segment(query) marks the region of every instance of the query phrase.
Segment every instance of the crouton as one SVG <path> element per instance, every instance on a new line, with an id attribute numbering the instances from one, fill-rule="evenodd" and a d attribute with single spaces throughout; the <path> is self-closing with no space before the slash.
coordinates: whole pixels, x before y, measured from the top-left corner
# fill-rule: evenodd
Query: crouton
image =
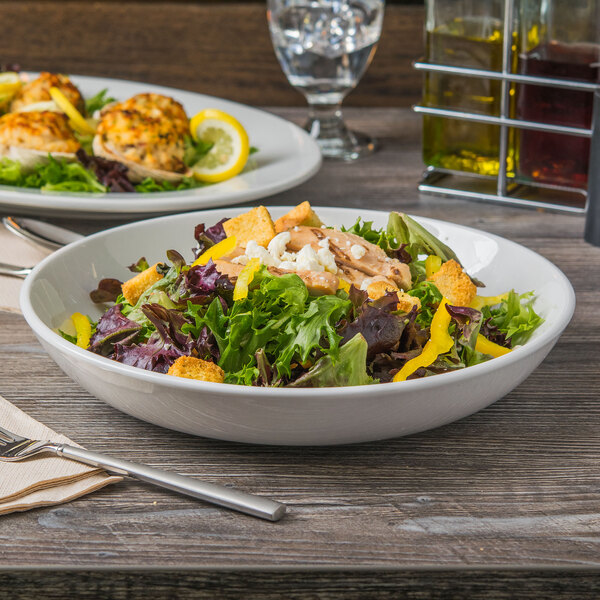
<path id="1" fill-rule="evenodd" d="M 164 277 L 163 275 L 157 272 L 156 268 L 161 263 L 156 263 L 122 284 L 122 293 L 125 298 L 131 305 L 135 305 L 143 293 L 150 287 Z"/>
<path id="2" fill-rule="evenodd" d="M 451 304 L 459 306 L 469 306 L 477 294 L 477 289 L 469 277 L 464 271 L 458 262 L 452 259 L 443 264 L 439 270 L 427 279 L 434 283 L 443 296 L 447 298 Z"/>
<path id="3" fill-rule="evenodd" d="M 384 296 L 388 292 L 396 292 L 399 300 L 397 307 L 397 309 L 409 313 L 413 306 L 415 306 L 420 310 L 421 304 L 419 299 L 399 290 L 399 288 L 394 284 L 383 279 L 379 279 L 371 282 L 367 287 L 367 293 L 370 299 L 376 300 Z"/>
<path id="4" fill-rule="evenodd" d="M 375 279 L 368 284 L 366 289 L 368 296 L 371 300 L 376 300 L 384 296 L 388 291 L 393 292 L 399 292 L 399 289 L 396 285 L 389 281 L 384 279 Z"/>
<path id="5" fill-rule="evenodd" d="M 224 383 L 225 373 L 219 366 L 212 362 L 189 356 L 181 356 L 172 364 L 167 373 L 169 375 L 203 381 L 220 383 Z"/>
<path id="6" fill-rule="evenodd" d="M 308 201 L 304 201 L 289 212 L 275 221 L 275 228 L 277 233 L 287 230 L 299 225 L 315 227 L 320 227 L 322 222 L 313 210 L 309 202 Z"/>
<path id="7" fill-rule="evenodd" d="M 398 305 L 398 310 L 402 310 L 402 311 L 407 313 L 411 311 L 415 305 L 419 310 L 421 307 L 421 303 L 419 298 L 411 296 L 405 292 L 401 291 L 397 293 L 399 301 Z"/>
<path id="8" fill-rule="evenodd" d="M 245 248 L 247 244 L 250 240 L 254 240 L 260 246 L 266 247 L 271 240 L 276 234 L 275 226 L 267 209 L 263 205 L 252 209 L 248 212 L 228 220 L 223 225 L 227 237 L 236 236 L 238 246 Z"/>

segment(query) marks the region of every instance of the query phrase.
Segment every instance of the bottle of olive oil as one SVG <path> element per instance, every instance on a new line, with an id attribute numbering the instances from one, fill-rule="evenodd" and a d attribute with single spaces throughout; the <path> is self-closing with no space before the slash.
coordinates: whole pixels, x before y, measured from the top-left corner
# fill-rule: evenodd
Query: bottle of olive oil
<path id="1" fill-rule="evenodd" d="M 426 60 L 433 63 L 498 71 L 502 70 L 503 46 L 503 0 L 486 0 L 454 2 L 439 0 L 427 0 Z M 423 157 L 426 165 L 442 169 L 492 176 L 497 176 L 499 168 L 499 147 L 500 131 L 497 125 L 425 115 L 423 134 Z M 444 72 L 426 72 L 424 84 L 424 104 L 428 106 L 496 116 L 500 116 L 501 81 L 476 77 L 466 77 Z M 509 156 L 508 171 L 512 171 L 514 162 Z"/>

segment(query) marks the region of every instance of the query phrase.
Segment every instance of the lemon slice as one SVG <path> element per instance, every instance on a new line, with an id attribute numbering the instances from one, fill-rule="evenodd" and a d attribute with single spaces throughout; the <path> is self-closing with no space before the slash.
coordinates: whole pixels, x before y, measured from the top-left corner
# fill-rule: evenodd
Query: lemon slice
<path id="1" fill-rule="evenodd" d="M 200 181 L 213 183 L 220 182 L 233 177 L 240 173 L 246 164 L 249 153 L 249 142 L 247 133 L 241 124 L 232 116 L 217 109 L 206 109 L 195 115 L 190 122 L 190 129 L 193 139 L 213 143 L 211 150 L 195 164 L 192 168 L 195 177 Z"/>
<path id="2" fill-rule="evenodd" d="M 5 94 L 13 96 L 22 86 L 22 82 L 18 74 L 14 72 L 5 72 L 0 74 L 0 95 L 4 96 Z"/>
<path id="3" fill-rule="evenodd" d="M 61 90 L 56 87 L 50 87 L 49 92 L 53 100 L 68 117 L 73 128 L 80 133 L 86 135 L 95 135 L 95 130 L 85 119 L 81 114 L 62 92 Z"/>

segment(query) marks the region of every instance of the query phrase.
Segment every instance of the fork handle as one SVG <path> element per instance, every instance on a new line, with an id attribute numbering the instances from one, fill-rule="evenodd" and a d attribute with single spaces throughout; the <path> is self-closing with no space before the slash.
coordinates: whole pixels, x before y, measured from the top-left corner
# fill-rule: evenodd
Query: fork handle
<path id="1" fill-rule="evenodd" d="M 0 263 L 0 275 L 5 275 L 17 277 L 24 278 L 31 272 L 32 268 L 30 267 L 23 267 L 4 263 Z"/>
<path id="2" fill-rule="evenodd" d="M 263 497 L 253 495 L 223 486 L 204 482 L 177 474 L 156 469 L 148 466 L 110 457 L 80 448 L 65 445 L 61 445 L 56 448 L 56 453 L 60 456 L 107 470 L 120 475 L 128 475 L 149 483 L 247 514 L 271 521 L 277 521 L 286 513 L 286 505 Z"/>

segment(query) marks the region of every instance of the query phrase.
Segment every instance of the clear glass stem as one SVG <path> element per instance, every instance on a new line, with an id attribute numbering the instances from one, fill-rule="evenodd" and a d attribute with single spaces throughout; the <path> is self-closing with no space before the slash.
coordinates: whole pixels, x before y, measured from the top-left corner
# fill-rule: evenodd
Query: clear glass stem
<path id="1" fill-rule="evenodd" d="M 324 157 L 350 161 L 371 154 L 376 148 L 375 141 L 363 134 L 350 131 L 343 120 L 341 105 L 346 93 L 328 94 L 326 98 L 321 94 L 305 94 L 309 105 L 309 114 L 308 119 L 304 127 L 318 142 Z"/>

